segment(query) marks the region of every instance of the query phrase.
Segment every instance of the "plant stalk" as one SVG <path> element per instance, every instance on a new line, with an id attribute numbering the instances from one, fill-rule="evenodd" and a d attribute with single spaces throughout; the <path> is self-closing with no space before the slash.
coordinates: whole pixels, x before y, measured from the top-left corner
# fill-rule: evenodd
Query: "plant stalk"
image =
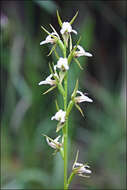
<path id="1" fill-rule="evenodd" d="M 64 189 L 67 189 L 67 174 L 68 160 L 68 146 L 67 148 L 68 144 L 68 118 L 66 118 L 66 121 L 63 132 L 64 132 Z M 65 93 L 64 98 L 64 110 L 67 111 L 67 72 L 64 80 Z"/>

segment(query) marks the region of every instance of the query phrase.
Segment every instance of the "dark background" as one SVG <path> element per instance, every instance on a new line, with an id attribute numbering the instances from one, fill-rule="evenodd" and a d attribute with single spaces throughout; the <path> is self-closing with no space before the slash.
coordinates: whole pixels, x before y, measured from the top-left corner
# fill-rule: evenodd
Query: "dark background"
<path id="1" fill-rule="evenodd" d="M 125 110 L 126 64 L 126 1 L 122 0 L 106 1 L 99 0 L 81 1 L 39 1 L 35 0 L 17 1 L 1 1 L 0 19 L 1 23 L 1 89 L 0 95 L 1 99 L 1 151 L 2 149 L 1 160 L 2 188 L 9 189 L 63 189 L 63 164 L 59 155 L 53 156 L 53 151 L 47 144 L 42 134 L 42 132 L 53 138 L 56 138 L 55 129 L 57 124 L 49 119 L 56 113 L 55 106 L 55 100 L 57 97 L 60 103 L 61 99 L 56 90 L 42 97 L 43 92 L 49 88 L 46 86 L 38 86 L 38 82 L 45 79 L 49 74 L 48 62 L 54 60 L 54 56 L 47 57 L 50 45 L 39 46 L 39 42 L 45 39 L 46 35 L 41 28 L 42 24 L 47 30 L 51 31 L 49 24 L 51 23 L 58 32 L 60 28 L 57 21 L 56 12 L 57 8 L 63 21 L 69 21 L 75 14 L 78 9 L 79 14 L 73 25 L 73 29 L 78 30 L 78 36 L 72 35 L 74 42 L 82 35 L 81 44 L 87 51 L 93 54 L 93 58 L 82 57 L 78 59 L 85 70 L 81 71 L 74 62 L 72 65 L 69 78 L 69 94 L 73 90 L 76 79 L 79 78 L 79 87 L 81 91 L 88 93 L 93 100 L 93 104 L 83 103 L 81 106 L 85 115 L 85 119 L 74 107 L 70 117 L 69 128 L 69 174 L 78 148 L 80 152 L 79 157 L 79 162 L 88 162 L 92 170 L 91 179 L 83 178 L 76 176 L 71 184 L 71 189 L 118 189 L 122 190 L 125 189 L 126 168 L 125 159 L 126 145 Z"/>

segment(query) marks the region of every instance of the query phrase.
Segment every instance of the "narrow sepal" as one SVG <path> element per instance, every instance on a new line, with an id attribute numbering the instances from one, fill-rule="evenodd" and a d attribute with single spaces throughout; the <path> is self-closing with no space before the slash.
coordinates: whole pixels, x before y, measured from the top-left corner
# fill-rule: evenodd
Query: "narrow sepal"
<path id="1" fill-rule="evenodd" d="M 79 110 L 83 117 L 84 117 L 83 111 L 82 110 L 79 105 L 75 103 L 76 108 Z"/>
<path id="2" fill-rule="evenodd" d="M 73 57 L 74 52 L 76 51 L 77 47 L 78 46 L 81 39 L 81 37 L 80 37 L 75 46 L 71 51 L 68 57 L 68 64 L 70 64 Z"/>
<path id="3" fill-rule="evenodd" d="M 49 35 L 55 39 L 56 39 L 58 38 L 48 32 L 48 30 L 47 30 L 42 26 L 40 27 Z"/>
<path id="4" fill-rule="evenodd" d="M 75 15 L 70 22 L 70 24 L 74 24 L 73 23 L 78 15 L 78 11 L 79 12 L 78 10 Z"/>
<path id="5" fill-rule="evenodd" d="M 53 70 L 50 63 L 49 64 L 49 69 L 52 75 L 54 74 Z"/>
<path id="6" fill-rule="evenodd" d="M 59 14 L 58 9 L 57 12 L 57 17 L 59 25 L 62 27 L 62 21 Z"/>
<path id="7" fill-rule="evenodd" d="M 78 159 L 79 151 L 78 149 L 77 151 L 74 163 L 72 167 L 73 170 L 74 166 Z"/>
<path id="8" fill-rule="evenodd" d="M 83 70 L 83 68 L 80 63 L 75 57 L 74 59 L 75 61 L 81 70 Z"/>
<path id="9" fill-rule="evenodd" d="M 53 32 L 57 34 L 59 36 L 54 27 L 50 24 L 51 29 L 52 27 Z"/>
<path id="10" fill-rule="evenodd" d="M 50 51 L 48 55 L 46 56 L 50 56 L 51 55 L 54 50 L 55 52 L 56 47 L 56 43 L 55 46 L 54 44 Z"/>
<path id="11" fill-rule="evenodd" d="M 73 50 L 74 52 L 77 48 L 77 47 L 79 44 L 81 40 L 81 36 L 80 35 L 79 39 L 76 44 Z"/>
<path id="12" fill-rule="evenodd" d="M 48 89 L 48 90 L 43 93 L 43 95 L 47 94 L 48 93 L 56 88 L 56 86 L 54 86 Z"/>
<path id="13" fill-rule="evenodd" d="M 41 27 L 48 35 L 52 35 L 42 26 Z"/>

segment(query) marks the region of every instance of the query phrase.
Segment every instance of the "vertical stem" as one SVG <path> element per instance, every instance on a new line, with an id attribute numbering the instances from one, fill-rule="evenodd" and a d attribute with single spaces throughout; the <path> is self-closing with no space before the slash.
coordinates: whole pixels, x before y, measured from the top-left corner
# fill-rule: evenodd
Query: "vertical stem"
<path id="1" fill-rule="evenodd" d="M 67 184 L 67 176 L 68 160 L 68 118 L 67 116 L 66 121 L 63 131 L 64 135 L 64 190 L 67 190 L 68 189 Z M 67 111 L 67 98 L 68 94 L 67 92 L 68 84 L 67 86 L 68 80 L 68 75 L 67 70 L 65 75 L 64 82 L 64 88 L 65 92 L 64 97 L 64 111 Z M 64 58 L 66 58 L 66 43 L 64 39 L 64 50 L 63 55 L 64 53 Z"/>
<path id="2" fill-rule="evenodd" d="M 64 189 L 67 189 L 67 172 L 68 158 L 68 152 L 67 148 L 68 142 L 68 118 L 66 118 L 66 121 L 63 132 L 64 132 Z M 64 103 L 64 109 L 66 112 L 67 108 L 67 72 L 65 77 L 64 84 L 65 90 Z"/>

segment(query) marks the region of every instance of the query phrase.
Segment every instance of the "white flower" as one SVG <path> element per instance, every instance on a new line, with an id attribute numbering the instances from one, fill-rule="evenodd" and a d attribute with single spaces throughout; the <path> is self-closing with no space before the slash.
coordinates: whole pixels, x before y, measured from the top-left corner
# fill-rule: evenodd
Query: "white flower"
<path id="1" fill-rule="evenodd" d="M 38 86 L 39 85 L 47 84 L 51 85 L 51 86 L 56 84 L 56 81 L 51 79 L 53 76 L 51 73 L 44 81 L 39 82 Z"/>
<path id="2" fill-rule="evenodd" d="M 84 101 L 89 102 L 93 102 L 93 100 L 88 97 L 81 92 L 82 91 L 77 90 L 77 94 L 78 93 L 82 96 L 79 96 L 75 97 L 76 104 L 77 103 L 86 102 Z"/>
<path id="3" fill-rule="evenodd" d="M 54 66 L 54 69 L 56 69 L 56 67 L 62 70 L 68 70 L 69 69 L 68 62 L 67 58 L 63 58 L 61 56 L 57 62 L 57 65 Z"/>
<path id="4" fill-rule="evenodd" d="M 55 120 L 53 119 L 60 121 L 60 123 L 64 123 L 65 121 L 66 112 L 60 109 L 55 115 L 55 116 L 52 117 L 51 120 Z"/>
<path id="5" fill-rule="evenodd" d="M 74 163 L 72 170 L 77 174 L 80 176 L 85 177 L 90 177 L 87 175 L 92 173 L 90 169 L 89 168 L 91 167 L 86 164 L 84 164 L 76 162 L 77 163 Z"/>
<path id="6" fill-rule="evenodd" d="M 63 145 L 59 142 L 58 141 L 61 136 L 59 136 L 53 140 L 54 139 L 52 139 L 47 136 L 46 135 L 46 140 L 49 146 L 53 148 L 54 149 L 58 149 Z"/>
<path id="7" fill-rule="evenodd" d="M 92 54 L 88 52 L 87 52 L 79 45 L 76 47 L 80 50 L 79 51 L 75 51 L 74 56 L 76 57 L 85 56 L 92 57 Z"/>
<path id="8" fill-rule="evenodd" d="M 53 36 L 58 38 L 59 37 L 57 33 L 56 32 L 52 32 L 50 36 L 49 34 L 44 41 L 40 42 L 40 46 L 41 45 L 49 43 L 54 44 L 56 42 L 56 38 L 55 40 L 51 35 L 53 35 Z"/>
<path id="9" fill-rule="evenodd" d="M 60 32 L 62 35 L 66 33 L 71 33 L 72 32 L 76 34 L 77 34 L 77 31 L 73 30 L 71 24 L 68 22 L 63 22 L 62 27 L 60 31 Z"/>

